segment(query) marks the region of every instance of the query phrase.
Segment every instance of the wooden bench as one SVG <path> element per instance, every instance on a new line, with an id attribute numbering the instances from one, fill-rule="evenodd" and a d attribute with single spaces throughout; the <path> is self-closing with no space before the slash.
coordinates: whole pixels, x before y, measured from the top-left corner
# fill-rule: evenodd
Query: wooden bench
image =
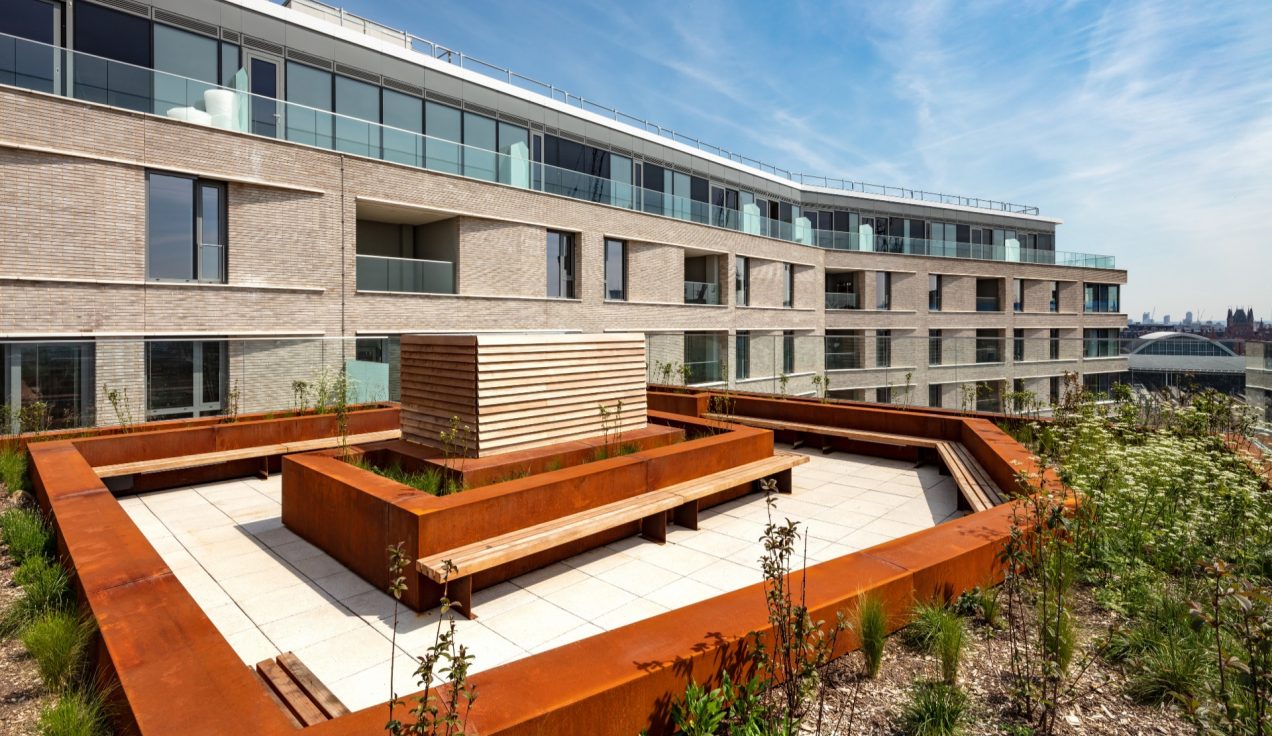
<path id="1" fill-rule="evenodd" d="M 966 505 L 974 511 L 980 511 L 1005 502 L 1004 496 L 985 470 L 962 443 L 909 435 L 894 434 L 743 416 L 716 414 L 705 414 L 707 418 L 760 428 L 826 437 L 841 437 L 857 441 L 897 446 L 922 448 L 935 451 L 958 487 Z M 822 452 L 829 452 L 830 448 L 823 444 Z M 796 448 L 800 444 L 797 437 Z"/>
<path id="2" fill-rule="evenodd" d="M 749 482 L 757 488 L 760 480 L 776 476 L 778 492 L 791 493 L 791 469 L 808 461 L 806 456 L 793 453 L 777 453 L 773 456 L 667 487 L 428 556 L 417 561 L 417 570 L 434 582 L 447 584 L 447 596 L 466 617 L 474 618 L 471 601 L 473 575 L 543 551 L 636 521 L 641 521 L 641 535 L 658 543 L 665 543 L 668 512 L 677 525 L 697 530 L 700 499 Z M 447 563 L 452 567 L 448 576 Z"/>
<path id="3" fill-rule="evenodd" d="M 208 466 L 239 460 L 263 458 L 287 454 L 339 447 L 342 443 L 341 437 L 327 437 L 272 445 L 255 446 L 215 452 L 185 455 L 112 465 L 96 466 L 94 470 L 100 478 L 107 478 Z M 350 435 L 346 439 L 347 444 L 352 445 L 399 439 L 401 435 L 400 428 L 376 432 Z"/>
<path id="4" fill-rule="evenodd" d="M 272 660 L 265 660 L 255 665 L 255 671 L 270 695 L 300 728 L 310 726 L 351 713 L 334 695 L 293 653 L 287 652 Z"/>
<path id="5" fill-rule="evenodd" d="M 919 447 L 935 449 L 941 441 L 923 437 L 860 430 L 750 417 L 709 413 L 703 416 L 709 419 L 771 430 L 775 432 L 785 431 L 822 437 L 840 437 L 863 442 L 908 447 Z M 829 453 L 831 449 L 824 445 L 821 448 L 824 453 Z M 798 437 L 794 447 L 799 447 L 802 443 Z"/>
<path id="6" fill-rule="evenodd" d="M 961 442 L 941 442 L 937 449 L 938 453 L 972 511 L 982 511 L 1005 502 L 1005 497 L 981 465 Z"/>

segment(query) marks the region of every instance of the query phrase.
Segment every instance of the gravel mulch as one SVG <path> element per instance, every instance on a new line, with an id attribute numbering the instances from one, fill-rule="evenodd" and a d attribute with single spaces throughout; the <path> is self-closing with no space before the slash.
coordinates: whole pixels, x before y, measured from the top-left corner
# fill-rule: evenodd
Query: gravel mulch
<path id="1" fill-rule="evenodd" d="M 861 654 L 853 653 L 832 664 L 829 692 L 821 732 L 826 735 L 899 734 L 902 715 L 916 680 L 936 681 L 940 678 L 940 664 L 934 657 L 921 654 L 906 646 L 898 635 L 890 637 L 880 675 L 875 681 L 863 678 Z M 1149 706 L 1136 703 L 1124 694 L 1125 674 L 1096 657 L 1082 675 L 1071 701 L 1065 704 L 1057 730 L 1058 734 L 1126 736 L 1145 734 L 1172 736 L 1197 733 L 1180 709 L 1173 705 Z M 1008 697 L 1010 657 L 1006 634 L 969 621 L 969 635 L 959 673 L 959 684 L 968 696 L 968 708 L 962 731 L 965 736 L 1004 735 L 1020 721 L 1013 715 Z M 1074 614 L 1084 646 L 1108 630 L 1112 619 L 1092 602 L 1088 591 L 1075 591 Z"/>
<path id="2" fill-rule="evenodd" d="M 36 666 L 21 643 L 15 639 L 0 640 L 0 736 L 25 736 L 36 733 L 36 726 L 41 708 L 48 699 L 39 678 Z M 0 550 L 0 610 L 6 609 L 12 601 L 21 596 L 21 590 L 13 584 L 13 577 L 16 567 L 6 551 Z M 0 514 L 13 506 L 4 488 L 0 484 Z"/>

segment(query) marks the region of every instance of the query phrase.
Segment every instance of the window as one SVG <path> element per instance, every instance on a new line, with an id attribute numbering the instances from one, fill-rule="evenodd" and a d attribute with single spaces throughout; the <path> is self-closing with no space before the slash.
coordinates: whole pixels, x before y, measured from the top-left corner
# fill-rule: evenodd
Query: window
<path id="1" fill-rule="evenodd" d="M 749 378 L 750 374 L 750 335 L 749 331 L 738 330 L 736 334 L 735 341 L 735 379 L 742 380 Z"/>
<path id="2" fill-rule="evenodd" d="M 461 110 L 427 100 L 425 104 L 425 132 L 428 137 L 425 142 L 426 167 L 433 170 L 456 174 L 460 173 L 461 159 L 462 127 Z"/>
<path id="3" fill-rule="evenodd" d="M 333 147 L 333 116 L 329 113 L 333 108 L 332 73 L 288 60 L 285 66 L 286 82 L 286 100 L 294 104 L 286 106 L 286 140 L 329 149 Z"/>
<path id="4" fill-rule="evenodd" d="M 548 230 L 547 235 L 547 297 L 575 299 L 576 250 L 574 234 Z"/>
<path id="5" fill-rule="evenodd" d="M 1059 285 L 1057 281 L 1052 281 L 1050 284 L 1050 289 L 1049 312 L 1058 312 L 1059 298 Z"/>
<path id="6" fill-rule="evenodd" d="M 1099 396 L 1107 397 L 1111 393 L 1114 386 L 1118 384 L 1129 384 L 1128 374 L 1123 372 L 1111 372 L 1109 373 L 1085 374 L 1083 378 L 1083 388 L 1085 392 Z"/>
<path id="7" fill-rule="evenodd" d="M 625 301 L 627 297 L 626 270 L 626 243 L 620 240 L 606 239 L 604 259 L 605 300 Z"/>
<path id="8" fill-rule="evenodd" d="M 937 274 L 929 274 L 929 281 L 928 306 L 929 311 L 941 311 L 942 297 L 942 277 Z"/>
<path id="9" fill-rule="evenodd" d="M 58 73 L 61 66 L 54 54 L 35 44 L 63 47 L 62 32 L 63 3 L 43 0 L 11 0 L 5 4 L 5 13 L 0 13 L 0 33 L 35 42 L 34 44 L 20 40 L 0 39 L 0 83 L 45 92 L 61 92 L 62 82 Z"/>
<path id="10" fill-rule="evenodd" d="M 1013 310 L 1016 312 L 1024 312 L 1024 280 L 1020 279 L 1013 279 L 1013 290 L 1014 294 L 1013 303 Z"/>
<path id="11" fill-rule="evenodd" d="M 74 49 L 81 53 L 76 55 L 74 67 L 75 98 L 143 112 L 152 111 L 151 91 L 152 45 L 151 23 L 148 19 L 90 3 L 76 3 L 74 13 Z"/>
<path id="12" fill-rule="evenodd" d="M 876 330 L 876 367 L 890 367 L 892 360 L 892 330 Z"/>
<path id="13" fill-rule="evenodd" d="M 355 360 L 380 363 L 388 362 L 386 358 L 388 338 L 357 338 L 355 342 Z"/>
<path id="14" fill-rule="evenodd" d="M 789 263 L 783 263 L 783 281 L 784 285 L 783 300 L 783 308 L 794 308 L 795 277 L 795 268 L 793 264 Z"/>
<path id="15" fill-rule="evenodd" d="M 863 367 L 862 353 L 862 332 L 858 330 L 828 330 L 825 337 L 825 370 L 836 370 L 859 369 Z"/>
<path id="16" fill-rule="evenodd" d="M 825 277 L 825 309 L 859 309 L 863 307 L 858 296 L 861 290 L 862 272 L 826 272 Z"/>
<path id="17" fill-rule="evenodd" d="M 739 255 L 736 259 L 735 288 L 736 295 L 734 303 L 738 306 L 749 306 L 749 287 L 750 283 L 749 264 L 749 259 Z"/>
<path id="18" fill-rule="evenodd" d="M 1013 379 L 1012 395 L 1012 409 L 1018 412 L 1023 410 L 1027 404 L 1027 399 L 1033 396 L 1026 396 L 1026 388 L 1024 379 L 1018 378 Z"/>
<path id="19" fill-rule="evenodd" d="M 929 365 L 937 366 L 942 364 L 942 331 L 938 329 L 933 329 L 928 332 L 929 338 L 928 344 L 929 352 L 928 361 Z"/>
<path id="20" fill-rule="evenodd" d="M 497 125 L 494 119 L 466 111 L 463 114 L 463 159 L 465 176 L 491 181 L 495 181 L 498 175 L 496 162 L 497 156 Z"/>
<path id="21" fill-rule="evenodd" d="M 1085 284 L 1084 305 L 1084 311 L 1090 313 L 1094 312 L 1101 313 L 1120 313 L 1120 289 L 1118 284 Z"/>
<path id="22" fill-rule="evenodd" d="M 1001 311 L 1000 292 L 1000 279 L 983 278 L 976 281 L 976 311 L 981 312 L 988 312 Z"/>
<path id="23" fill-rule="evenodd" d="M 1049 378 L 1049 403 L 1054 406 L 1059 404 L 1061 397 L 1061 378 L 1058 376 L 1053 376 Z"/>
<path id="24" fill-rule="evenodd" d="M 344 117 L 335 117 L 335 149 L 356 155 L 380 158 L 380 128 L 377 124 L 381 121 L 380 86 L 337 75 L 335 79 L 335 112 Z"/>
<path id="25" fill-rule="evenodd" d="M 154 92 L 153 113 L 165 116 L 171 108 L 204 106 L 204 92 L 215 87 L 219 80 L 218 40 L 157 23 L 153 27 L 153 44 L 154 68 L 167 74 L 154 74 Z M 189 80 L 207 83 L 198 84 Z"/>
<path id="26" fill-rule="evenodd" d="M 37 429 L 47 421 L 48 427 L 54 429 L 94 425 L 95 347 L 94 343 L 50 342 L 13 342 L 0 347 L 0 403 L 9 406 L 10 425 L 0 425 L 0 434 Z M 34 424 L 20 426 L 21 410 L 38 402 L 46 406 L 45 414 Z"/>
<path id="27" fill-rule="evenodd" d="M 792 330 L 783 331 L 782 350 L 782 374 L 788 374 L 793 373 L 795 369 L 795 332 Z"/>
<path id="28" fill-rule="evenodd" d="M 147 277 L 152 280 L 226 282 L 226 213 L 225 188 L 223 184 L 190 177 L 149 171 L 147 178 Z"/>
<path id="29" fill-rule="evenodd" d="M 225 393 L 227 356 L 224 341 L 159 341 L 146 343 L 145 361 L 146 377 L 147 420 L 182 418 L 221 414 L 224 409 L 223 398 Z"/>
<path id="30" fill-rule="evenodd" d="M 1054 328 L 1049 330 L 1049 360 L 1060 360 L 1060 347 L 1061 343 L 1060 336 L 1060 330 Z"/>
<path id="31" fill-rule="evenodd" d="M 938 408 L 942 406 L 942 386 L 939 384 L 929 384 L 928 389 L 928 407 Z"/>
<path id="32" fill-rule="evenodd" d="M 1017 328 L 1013 332 L 1013 361 L 1023 361 L 1025 358 L 1025 330 Z"/>
<path id="33" fill-rule="evenodd" d="M 382 132 L 383 159 L 415 166 L 422 166 L 424 140 L 420 134 L 423 130 L 423 103 L 421 99 L 385 88 L 381 90 L 382 98 L 382 116 L 385 127 Z"/>
<path id="34" fill-rule="evenodd" d="M 703 333 L 685 332 L 684 337 L 684 364 L 688 372 L 687 384 L 696 384 L 717 382 L 723 379 L 720 368 L 720 354 L 724 336 L 718 333 Z"/>
<path id="35" fill-rule="evenodd" d="M 1003 362 L 1002 349 L 1002 331 L 994 329 L 977 329 L 976 334 L 976 363 L 998 363 Z"/>
<path id="36" fill-rule="evenodd" d="M 1119 347 L 1118 330 L 1111 328 L 1101 328 L 1084 330 L 1084 358 L 1092 358 L 1113 357 L 1119 355 Z"/>
<path id="37" fill-rule="evenodd" d="M 892 389 L 889 387 L 877 387 L 875 390 L 875 402 L 883 404 L 891 403 L 892 393 Z"/>
<path id="38" fill-rule="evenodd" d="M 892 303 L 892 274 L 889 272 L 876 272 L 876 308 L 879 310 L 890 310 Z"/>

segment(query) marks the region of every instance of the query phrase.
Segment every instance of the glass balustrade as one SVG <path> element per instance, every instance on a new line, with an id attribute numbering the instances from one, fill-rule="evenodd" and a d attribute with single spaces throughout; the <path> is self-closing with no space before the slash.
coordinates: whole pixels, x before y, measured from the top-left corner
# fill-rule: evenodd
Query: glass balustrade
<path id="1" fill-rule="evenodd" d="M 684 303 L 689 304 L 697 304 L 716 305 L 720 304 L 719 289 L 718 284 L 692 281 L 684 281 Z"/>
<path id="2" fill-rule="evenodd" d="M 859 304 L 858 295 L 854 293 L 828 292 L 825 295 L 825 305 L 826 309 L 859 309 Z"/>
<path id="3" fill-rule="evenodd" d="M 356 286 L 359 291 L 454 294 L 454 264 L 450 262 L 377 256 L 358 254 L 356 261 Z"/>
<path id="4" fill-rule="evenodd" d="M 262 135 L 341 152 L 412 165 L 431 170 L 564 196 L 826 249 L 1114 269 L 1113 256 L 815 229 L 807 219 L 773 220 L 754 211 L 735 210 L 618 181 L 531 161 L 528 150 L 502 153 L 249 93 L 245 74 L 240 72 L 233 87 L 226 87 L 0 34 L 0 83 L 95 102 L 233 131 Z"/>

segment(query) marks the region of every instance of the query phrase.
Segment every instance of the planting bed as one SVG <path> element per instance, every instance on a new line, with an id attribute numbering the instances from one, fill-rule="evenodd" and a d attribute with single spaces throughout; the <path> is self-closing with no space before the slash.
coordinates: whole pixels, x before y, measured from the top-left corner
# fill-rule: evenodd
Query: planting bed
<path id="1" fill-rule="evenodd" d="M 158 433 L 143 443 L 134 435 L 32 444 L 32 474 L 41 504 L 52 513 L 62 554 L 77 573 L 76 583 L 101 627 L 98 658 L 115 681 L 126 733 L 279 734 L 296 731 L 161 556 L 92 471 L 92 466 L 197 451 L 181 438 Z M 670 703 L 682 693 L 689 676 L 709 683 L 723 663 L 735 661 L 749 632 L 768 632 L 763 594 L 755 584 L 479 672 L 471 681 L 480 693 L 471 724 L 482 734 L 667 733 Z M 480 488 L 445 498 L 424 496 L 322 453 L 284 458 L 284 479 L 294 467 L 316 468 L 306 505 L 297 511 L 313 529 L 338 526 L 356 531 L 368 563 L 382 568 L 385 544 L 410 537 L 446 548 L 491 532 L 556 516 L 566 507 L 609 502 L 650 487 L 661 487 L 773 452 L 770 431 L 742 429 Z M 1002 506 L 812 565 L 807 572 L 808 603 L 815 618 L 832 619 L 867 591 L 883 598 L 891 612 L 891 629 L 901 625 L 913 597 L 956 592 L 993 578 L 997 555 L 1010 529 L 1010 507 Z M 735 413 L 953 439 L 962 441 L 1000 485 L 1009 487 L 1016 470 L 1032 469 L 1027 453 L 986 420 L 930 413 L 797 402 L 738 398 Z M 378 704 L 308 729 L 317 734 L 362 734 L 382 731 L 386 709 Z M 667 417 L 691 436 L 704 420 Z M 857 645 L 849 636 L 838 644 L 840 655 Z M 233 468 L 218 468 L 215 477 L 232 477 Z M 526 570 L 508 569 L 494 577 L 510 577 Z M 645 542 L 630 551 L 663 548 Z M 289 511 L 284 487 L 283 517 Z M 533 560 L 526 569 L 550 560 Z"/>

